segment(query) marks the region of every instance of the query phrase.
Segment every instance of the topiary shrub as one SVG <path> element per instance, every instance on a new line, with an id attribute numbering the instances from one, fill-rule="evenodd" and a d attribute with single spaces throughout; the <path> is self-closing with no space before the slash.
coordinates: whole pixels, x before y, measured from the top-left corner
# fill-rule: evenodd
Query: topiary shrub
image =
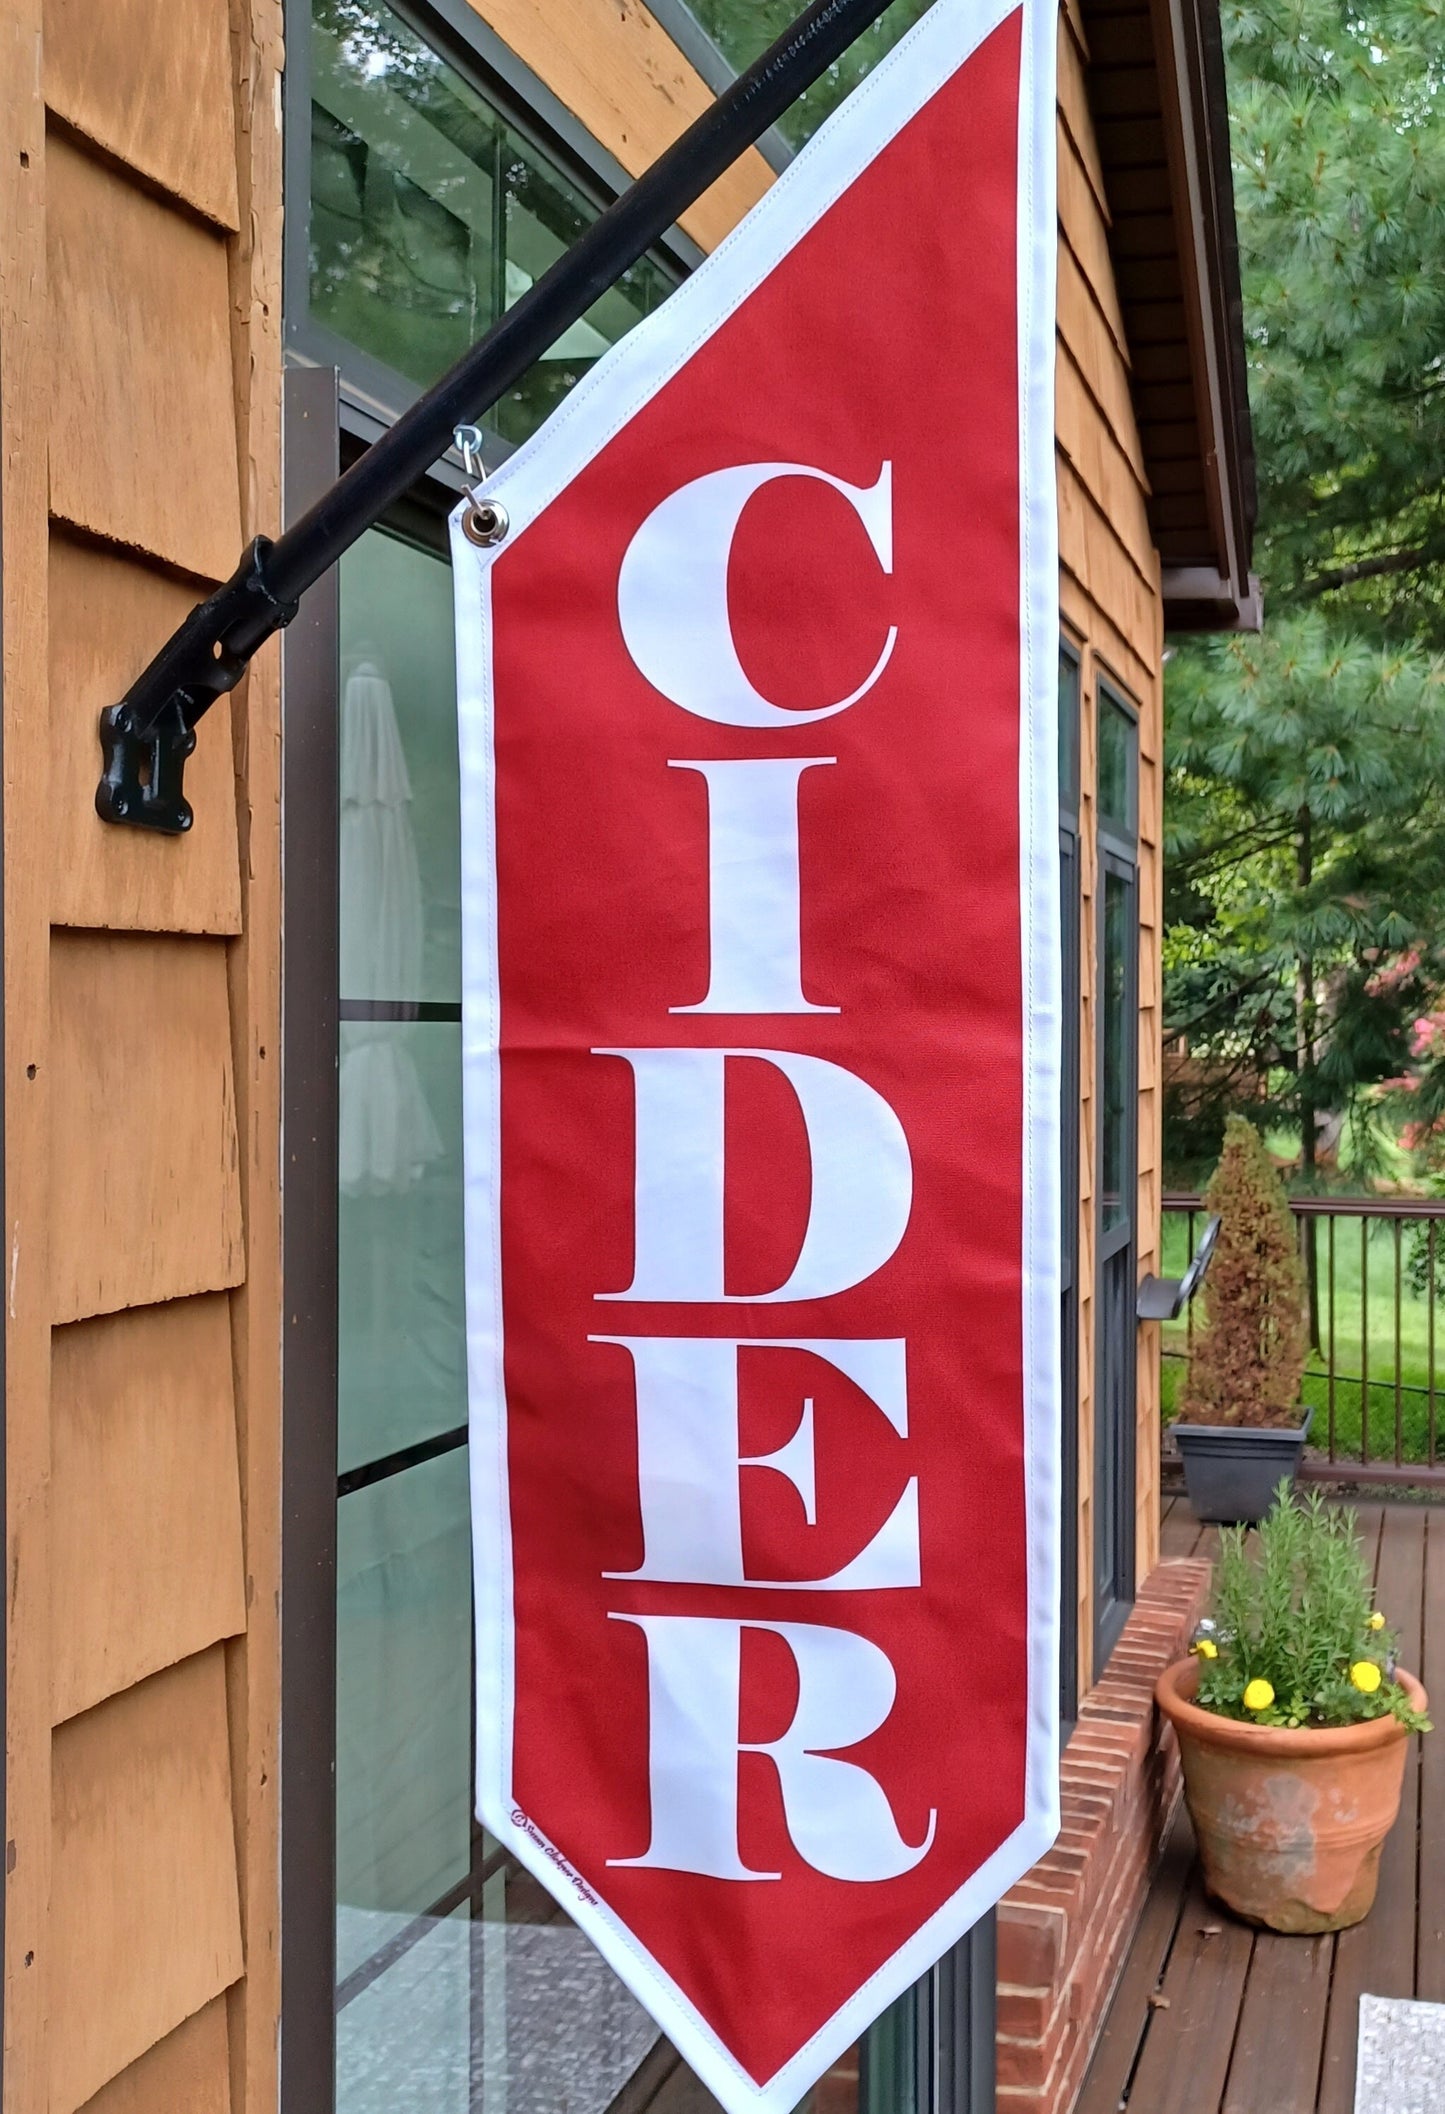
<path id="1" fill-rule="evenodd" d="M 1197 1332 L 1178 1411 L 1183 1420 L 1207 1424 L 1265 1427 L 1296 1422 L 1307 1349 L 1304 1270 L 1286 1191 L 1257 1130 L 1240 1116 L 1228 1117 L 1223 1151 L 1204 1197 L 1205 1209 L 1221 1218 L 1220 1232 L 1204 1288 L 1205 1320 Z"/>

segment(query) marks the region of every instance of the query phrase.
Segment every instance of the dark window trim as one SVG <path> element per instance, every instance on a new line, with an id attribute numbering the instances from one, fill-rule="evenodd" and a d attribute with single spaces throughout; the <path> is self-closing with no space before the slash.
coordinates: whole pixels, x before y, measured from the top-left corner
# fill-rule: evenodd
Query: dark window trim
<path id="1" fill-rule="evenodd" d="M 338 1002 L 338 1019 L 343 1022 L 376 1021 L 402 1021 L 432 1023 L 460 1024 L 462 1014 L 460 1001 L 426 1000 L 343 999 Z"/>
<path id="2" fill-rule="evenodd" d="M 280 2104 L 284 2114 L 328 2114 L 334 2100 L 336 1551 L 337 1373 L 337 990 L 339 893 L 338 750 L 335 706 L 339 657 L 339 584 L 334 569 L 307 595 L 282 640 L 283 1045 L 283 1335 L 280 1864 L 281 1930 Z M 290 368 L 284 376 L 283 480 L 286 518 L 293 520 L 336 479 L 339 463 L 338 383 L 334 369 Z"/>
<path id="3" fill-rule="evenodd" d="M 361 1002 L 339 1002 L 339 573 L 334 569 L 308 596 L 282 640 L 283 784 L 283 1165 L 284 1259 L 283 1436 L 281 1895 L 282 1899 L 281 2114 L 330 2114 L 335 2092 L 335 1736 L 337 1505 L 349 1494 L 459 1449 L 467 1438 L 462 1426 L 338 1473 L 337 1043 L 340 1020 L 377 1011 Z M 300 515 L 366 443 L 348 429 L 339 375 L 289 358 L 285 375 L 284 484 L 287 519 Z M 378 526 L 444 559 L 453 477 L 441 466 Z M 459 1004 L 407 1004 L 405 1016 L 457 1020 Z M 359 1963 L 345 1985 L 353 1992 L 391 1961 Z M 458 1901 L 475 1892 L 476 1872 L 467 1872 Z M 433 1905 L 414 1934 L 420 1936 L 439 1910 Z"/>
<path id="4" fill-rule="evenodd" d="M 1130 1041 L 1126 1054 L 1126 1091 L 1123 1098 L 1125 1108 L 1134 1107 L 1134 1125 L 1125 1124 L 1126 1162 L 1121 1194 L 1129 1203 L 1121 1224 L 1105 1231 L 1103 1225 L 1103 1181 L 1096 1182 L 1098 1222 L 1096 1232 L 1098 1260 L 1103 1260 L 1135 1244 L 1137 1232 L 1138 1134 L 1137 1111 L 1138 1089 L 1137 1033 Z M 1137 859 L 1132 850 L 1122 851 L 1101 836 L 1097 862 L 1098 880 L 1096 896 L 1097 960 L 1102 970 L 1106 905 L 1105 873 L 1111 874 L 1128 889 L 1136 942 L 1129 958 L 1125 1016 L 1138 1022 L 1138 959 L 1137 930 L 1139 877 Z M 1101 989 L 1096 998 L 1098 1075 L 1102 1086 L 1106 1018 Z M 1102 1176 L 1103 1109 L 1101 1092 L 1097 1145 Z"/>
<path id="5" fill-rule="evenodd" d="M 283 248 L 283 334 L 288 353 L 311 365 L 341 370 L 343 398 L 371 428 L 363 436 L 371 441 L 422 395 L 422 388 L 311 317 L 309 299 L 309 268 L 311 100 L 310 0 L 286 0 L 287 60 L 283 93 L 286 232 Z M 631 183 L 628 172 L 464 0 L 386 0 L 386 4 L 546 155 L 597 205 L 603 206 Z M 706 253 L 680 228 L 673 228 L 659 247 L 682 275 L 694 270 Z M 491 450 L 504 455 L 511 448 L 491 435 Z"/>
<path id="6" fill-rule="evenodd" d="M 736 80 L 738 72 L 684 0 L 648 0 L 648 11 L 715 96 Z M 795 150 L 775 125 L 760 137 L 756 145 L 771 168 L 779 174 L 793 158 Z"/>
<path id="7" fill-rule="evenodd" d="M 1139 732 L 1141 715 L 1137 705 L 1115 678 L 1101 670 L 1096 680 L 1096 711 L 1101 724 L 1103 708 L 1106 701 L 1132 723 L 1134 732 L 1133 779 L 1134 826 L 1132 830 L 1104 814 L 1095 788 L 1096 825 L 1099 842 L 1137 864 L 1139 781 Z M 1096 760 L 1100 744 L 1096 724 Z"/>
<path id="8" fill-rule="evenodd" d="M 1059 1669 L 1061 1745 L 1077 1718 L 1079 1675 L 1079 1549 L 1078 1526 L 1079 1441 L 1080 1185 L 1079 1173 L 1082 997 L 1082 867 L 1080 834 L 1083 671 L 1083 646 L 1065 633 L 1060 638 L 1060 660 L 1072 668 L 1072 785 L 1060 788 L 1061 879 L 1072 873 L 1073 885 L 1066 901 L 1061 891 L 1061 998 L 1064 1011 L 1061 1026 L 1061 1202 L 1062 1238 L 1060 1476 L 1060 1638 Z"/>
<path id="9" fill-rule="evenodd" d="M 337 1501 L 466 1446 L 468 1442 L 468 1426 L 462 1425 L 417 1440 L 406 1446 L 356 1465 L 337 1475 L 335 1489 Z"/>
<path id="10" fill-rule="evenodd" d="M 1107 703 L 1121 711 L 1133 726 L 1134 832 L 1103 818 L 1095 790 L 1096 852 L 1095 943 L 1096 947 L 1095 1038 L 1094 1065 L 1099 1108 L 1095 1139 L 1094 1408 L 1095 1456 L 1093 1466 L 1095 1538 L 1093 1569 L 1094 1681 L 1100 1679 L 1135 1599 L 1137 1439 L 1137 1333 L 1133 1314 L 1138 1234 L 1138 926 L 1139 880 L 1137 825 L 1140 712 L 1136 703 L 1112 676 L 1101 670 L 1095 679 L 1096 763 L 1100 747 L 1098 722 Z M 1128 958 L 1124 1017 L 1135 1024 L 1126 1046 L 1124 1106 L 1134 1114 L 1125 1124 L 1126 1165 L 1120 1192 L 1129 1202 L 1121 1223 L 1105 1232 L 1103 1221 L 1103 1084 L 1107 1011 L 1100 986 L 1105 945 L 1106 875 L 1111 873 L 1127 887 L 1134 943 Z M 1110 1435 L 1106 1424 L 1116 1396 L 1123 1409 L 1123 1428 Z M 1125 1298 L 1116 1317 L 1107 1294 L 1122 1273 Z M 1120 1374 L 1111 1373 L 1110 1352 L 1124 1361 Z M 1104 1546 L 1104 1528 L 1112 1521 L 1112 1546 Z"/>
<path id="11" fill-rule="evenodd" d="M 1060 658 L 1069 662 L 1073 671 L 1075 687 L 1075 738 L 1072 751 L 1073 771 L 1071 785 L 1067 788 L 1059 786 L 1060 825 L 1077 834 L 1080 824 L 1081 794 L 1082 709 L 1083 687 L 1082 678 L 1084 645 L 1065 628 L 1061 628 L 1059 646 Z"/>
<path id="12" fill-rule="evenodd" d="M 890 2109 L 909 2110 L 909 2114 L 992 2114 L 996 2104 L 996 1918 L 991 1911 L 901 1998 L 884 2013 L 862 2041 L 859 2082 L 859 2114 L 889 2114 Z"/>

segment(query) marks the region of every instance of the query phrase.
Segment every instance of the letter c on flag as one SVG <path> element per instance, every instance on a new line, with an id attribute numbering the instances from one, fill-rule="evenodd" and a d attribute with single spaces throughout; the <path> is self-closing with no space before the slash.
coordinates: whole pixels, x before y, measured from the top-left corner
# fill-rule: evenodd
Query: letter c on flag
<path id="1" fill-rule="evenodd" d="M 760 729 L 794 728 L 831 717 L 857 702 L 873 688 L 890 659 L 898 631 L 891 625 L 875 665 L 859 687 L 835 703 L 809 710 L 789 710 L 771 703 L 752 685 L 738 657 L 728 614 L 727 573 L 734 537 L 746 502 L 766 484 L 789 476 L 824 482 L 844 497 L 855 512 L 885 573 L 892 571 L 892 464 L 885 462 L 873 487 L 855 486 L 810 465 L 774 462 L 738 465 L 709 473 L 682 485 L 648 515 L 629 543 L 618 578 L 618 613 L 626 649 L 642 675 L 670 701 L 703 719 L 730 726 Z"/>

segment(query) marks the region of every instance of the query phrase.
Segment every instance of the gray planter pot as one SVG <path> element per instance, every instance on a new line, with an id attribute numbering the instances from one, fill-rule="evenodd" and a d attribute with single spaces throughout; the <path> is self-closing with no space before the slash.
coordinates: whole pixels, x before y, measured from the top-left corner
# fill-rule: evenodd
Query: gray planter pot
<path id="1" fill-rule="evenodd" d="M 1281 1479 L 1295 1483 L 1314 1411 L 1308 1408 L 1299 1427 L 1261 1429 L 1181 1423 L 1171 1427 L 1182 1461 L 1188 1500 L 1197 1517 L 1208 1522 L 1255 1524 L 1268 1512 Z"/>

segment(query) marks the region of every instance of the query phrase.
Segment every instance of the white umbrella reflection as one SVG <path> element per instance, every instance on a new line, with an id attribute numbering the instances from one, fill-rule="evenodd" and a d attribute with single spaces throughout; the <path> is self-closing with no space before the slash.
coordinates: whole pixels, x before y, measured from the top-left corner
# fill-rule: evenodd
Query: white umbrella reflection
<path id="1" fill-rule="evenodd" d="M 344 999 L 385 1005 L 390 1018 L 343 1022 L 340 1032 L 339 1111 L 339 1186 L 345 1196 L 394 1195 L 406 1192 L 444 1149 L 408 1046 L 405 1010 L 421 998 L 424 932 L 422 893 L 410 813 L 411 786 L 389 683 L 377 657 L 369 654 L 356 662 L 344 687 L 340 734 L 340 989 Z"/>

